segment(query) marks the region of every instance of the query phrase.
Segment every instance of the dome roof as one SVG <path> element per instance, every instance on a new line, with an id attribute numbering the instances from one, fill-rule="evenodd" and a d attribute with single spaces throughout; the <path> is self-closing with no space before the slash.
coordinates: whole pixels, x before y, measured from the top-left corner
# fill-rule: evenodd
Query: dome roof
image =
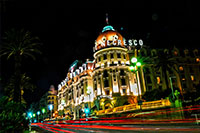
<path id="1" fill-rule="evenodd" d="M 105 26 L 102 31 L 102 32 L 97 38 L 95 42 L 95 49 L 96 51 L 101 49 L 102 48 L 108 47 L 113 46 L 111 47 L 115 46 L 120 47 L 118 46 L 123 47 L 124 47 L 124 44 L 122 35 L 116 31 L 114 29 L 112 26 L 108 25 L 109 26 Z"/>

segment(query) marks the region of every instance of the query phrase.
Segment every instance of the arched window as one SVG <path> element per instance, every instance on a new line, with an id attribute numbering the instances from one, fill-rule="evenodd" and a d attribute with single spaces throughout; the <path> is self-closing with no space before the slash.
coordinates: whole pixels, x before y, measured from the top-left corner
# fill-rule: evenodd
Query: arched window
<path id="1" fill-rule="evenodd" d="M 194 56 L 198 56 L 198 50 L 196 48 L 193 52 Z"/>
<path id="2" fill-rule="evenodd" d="M 153 57 L 157 55 L 157 53 L 155 49 L 154 48 L 151 52 L 151 56 Z"/>

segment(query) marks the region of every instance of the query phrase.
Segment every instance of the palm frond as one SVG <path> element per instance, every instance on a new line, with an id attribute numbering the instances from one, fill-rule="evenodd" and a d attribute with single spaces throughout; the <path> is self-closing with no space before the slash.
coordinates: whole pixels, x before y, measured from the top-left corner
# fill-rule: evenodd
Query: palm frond
<path id="1" fill-rule="evenodd" d="M 28 57 L 31 57 L 34 61 L 36 59 L 35 56 L 28 52 L 24 52 L 24 55 Z"/>
<path id="2" fill-rule="evenodd" d="M 5 36 L 3 38 L 3 42 L 2 51 L 0 52 L 0 56 L 7 55 L 7 59 L 9 59 L 13 56 L 19 56 L 19 58 L 27 57 L 31 57 L 34 61 L 35 60 L 35 56 L 33 55 L 34 53 L 39 54 L 41 54 L 41 50 L 40 52 L 39 47 L 41 43 L 39 43 L 39 38 L 37 37 L 33 37 L 31 36 L 31 32 L 27 31 L 23 30 L 25 29 L 18 30 L 12 29 L 9 31 L 5 32 Z M 22 60 L 21 58 L 20 61 Z"/>

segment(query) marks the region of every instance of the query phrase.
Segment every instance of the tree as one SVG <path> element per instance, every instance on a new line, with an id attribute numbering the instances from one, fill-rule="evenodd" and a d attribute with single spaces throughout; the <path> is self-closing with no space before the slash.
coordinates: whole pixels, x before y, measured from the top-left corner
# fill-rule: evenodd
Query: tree
<path id="1" fill-rule="evenodd" d="M 4 96 L 0 100 L 0 132 L 22 132 L 26 129 L 28 128 L 28 122 L 25 118 L 26 114 L 24 113 L 25 111 L 25 105 L 23 104 L 17 103 L 13 101 L 9 101 L 9 98 Z"/>
<path id="2" fill-rule="evenodd" d="M 155 57 L 153 57 L 153 64 L 155 64 L 155 68 L 158 72 L 159 69 L 161 73 L 161 77 L 165 78 L 164 79 L 164 83 L 163 83 L 165 87 L 163 91 L 166 89 L 169 89 L 169 81 L 167 76 L 167 72 L 176 72 L 176 71 L 175 67 L 174 67 L 176 63 L 173 57 L 172 59 L 171 57 L 168 53 L 163 51 L 164 50 L 159 50 L 158 53 L 159 54 Z"/>
<path id="3" fill-rule="evenodd" d="M 11 78 L 9 82 L 5 88 L 4 91 L 5 89 L 5 93 L 9 96 L 9 100 L 14 100 L 14 94 L 15 96 L 14 91 L 15 85 L 19 80 L 19 85 L 20 91 L 16 91 L 20 94 L 16 95 L 20 97 L 17 98 L 20 99 L 21 102 L 25 104 L 27 102 L 24 100 L 23 93 L 24 95 L 24 91 L 29 91 L 33 92 L 33 91 L 36 86 L 31 83 L 31 78 L 27 76 L 26 75 L 25 73 L 20 75 L 20 79 L 15 79 L 17 78 L 14 74 Z"/>
<path id="4" fill-rule="evenodd" d="M 144 99 L 148 101 L 160 100 L 162 98 L 168 97 L 169 93 L 170 95 L 170 91 L 168 88 L 168 90 L 155 89 L 145 92 L 145 94 L 143 96 Z"/>
<path id="5" fill-rule="evenodd" d="M 7 56 L 7 59 L 13 58 L 14 60 L 14 69 L 15 85 L 13 89 L 14 89 L 14 101 L 22 103 L 21 102 L 21 91 L 20 84 L 22 84 L 21 77 L 24 74 L 21 74 L 21 68 L 23 59 L 26 58 L 31 57 L 34 61 L 35 59 L 34 53 L 35 54 L 39 54 L 41 53 L 39 49 L 39 47 L 41 43 L 39 43 L 39 38 L 37 37 L 32 37 L 31 32 L 27 31 L 23 30 L 25 29 L 18 30 L 12 29 L 9 31 L 5 32 L 5 36 L 3 38 L 3 44 L 2 49 L 0 52 L 0 57 L 3 56 Z"/>

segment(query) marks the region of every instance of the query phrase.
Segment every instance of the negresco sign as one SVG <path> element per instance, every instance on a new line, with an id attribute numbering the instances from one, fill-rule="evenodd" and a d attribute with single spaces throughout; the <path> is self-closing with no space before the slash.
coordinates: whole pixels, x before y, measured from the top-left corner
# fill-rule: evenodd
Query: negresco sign
<path id="1" fill-rule="evenodd" d="M 109 46 L 126 46 L 124 47 L 129 46 L 134 46 L 132 45 L 136 46 L 140 45 L 141 47 L 143 44 L 143 40 L 142 39 L 136 40 L 138 39 L 129 39 L 128 41 L 124 40 L 123 41 L 123 45 L 122 44 L 121 40 L 114 40 L 110 41 L 110 40 L 101 41 L 99 45 L 95 45 L 94 49 L 92 50 L 96 51 L 102 48 L 109 47 Z"/>

